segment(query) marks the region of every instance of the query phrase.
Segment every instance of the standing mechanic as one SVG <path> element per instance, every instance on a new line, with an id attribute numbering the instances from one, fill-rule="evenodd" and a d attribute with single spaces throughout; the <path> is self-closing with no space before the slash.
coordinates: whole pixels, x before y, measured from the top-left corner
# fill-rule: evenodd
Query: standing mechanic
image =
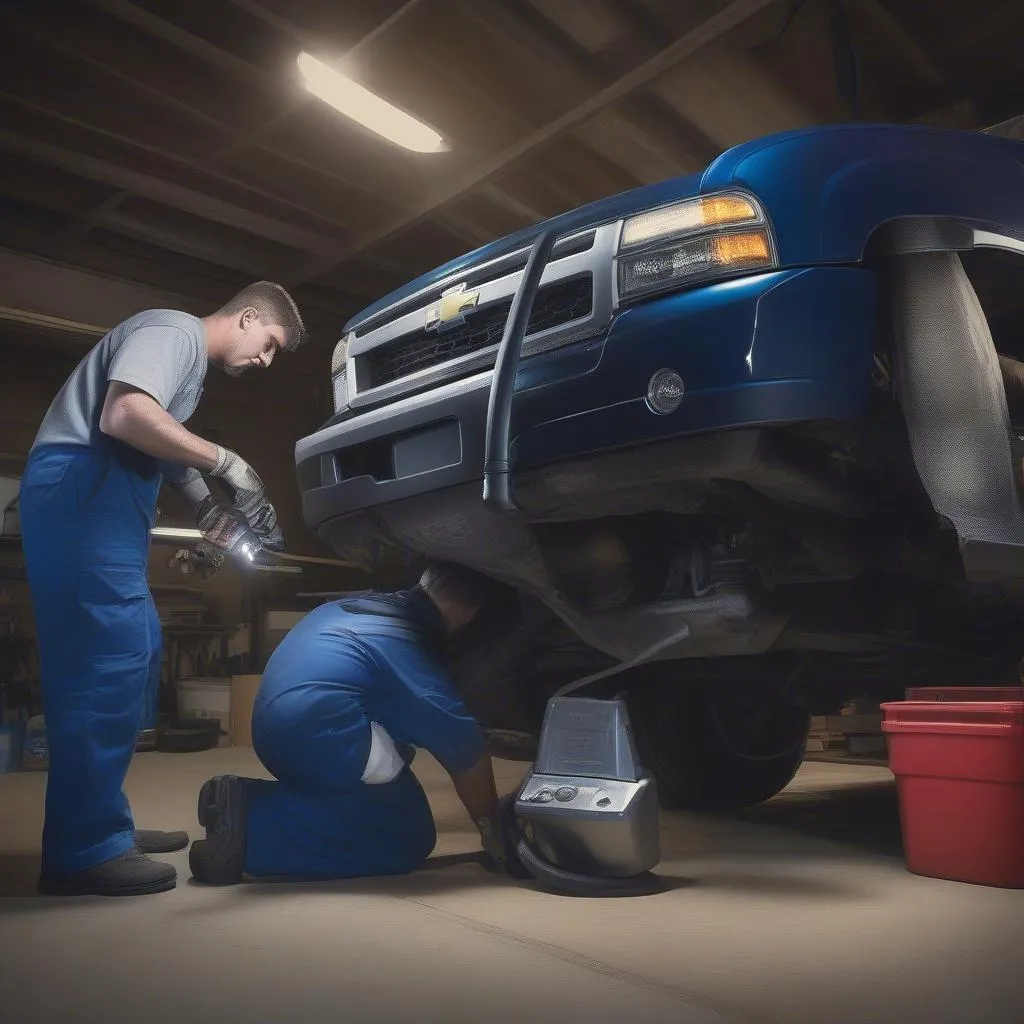
<path id="1" fill-rule="evenodd" d="M 446 663 L 448 638 L 470 622 L 497 585 L 457 565 L 430 566 L 412 590 L 330 602 L 313 611 L 292 629 L 267 662 L 252 716 L 254 750 L 276 781 L 220 776 L 206 782 L 199 796 L 199 820 L 208 835 L 193 844 L 189 859 L 194 878 L 201 883 L 225 885 L 250 877 L 305 879 L 392 875 L 410 872 L 423 864 L 436 844 L 436 829 L 425 794 L 409 767 L 416 747 L 427 749 L 450 774 L 460 799 L 480 831 L 489 868 L 525 878 L 499 806 L 491 762 L 482 731 L 457 694 Z"/>
<path id="2" fill-rule="evenodd" d="M 39 892 L 56 895 L 123 895 L 165 892 L 177 883 L 174 867 L 148 858 L 146 852 L 167 852 L 187 846 L 187 834 L 136 831 L 122 785 L 137 742 L 145 692 L 160 672 L 161 629 L 147 582 L 149 536 L 162 477 L 167 477 L 191 503 L 201 529 L 213 535 L 228 506 L 216 503 L 201 474 L 219 477 L 233 495 L 232 503 L 268 548 L 284 547 L 275 512 L 256 473 L 235 453 L 196 436 L 182 426 L 197 407 L 209 361 L 235 377 L 250 367 L 269 366 L 276 353 L 298 346 L 305 332 L 295 303 L 280 285 L 262 281 L 249 286 L 205 320 L 175 310 L 144 311 L 114 328 L 85 356 L 53 401 L 33 445 L 21 484 L 20 507 L 25 556 L 37 627 L 50 759 Z"/>

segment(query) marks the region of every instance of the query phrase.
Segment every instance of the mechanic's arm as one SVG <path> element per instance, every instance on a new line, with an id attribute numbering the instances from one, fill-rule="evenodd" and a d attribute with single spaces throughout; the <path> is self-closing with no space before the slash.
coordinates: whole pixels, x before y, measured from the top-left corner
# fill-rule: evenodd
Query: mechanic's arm
<path id="1" fill-rule="evenodd" d="M 282 551 L 285 542 L 273 507 L 267 500 L 262 482 L 252 468 L 237 454 L 195 435 L 171 416 L 156 399 L 142 389 L 111 379 L 100 418 L 100 431 L 164 462 L 184 468 L 182 473 L 172 471 L 171 481 L 191 504 L 196 515 L 201 518 L 206 505 L 214 501 L 200 474 L 206 472 L 223 479 L 232 490 L 234 505 L 246 516 L 266 548 Z"/>
<path id="2" fill-rule="evenodd" d="M 177 421 L 150 395 L 136 387 L 114 380 L 109 383 L 99 425 L 102 432 L 158 459 L 207 472 L 215 471 L 221 458 L 218 446 L 194 434 Z"/>
<path id="3" fill-rule="evenodd" d="M 495 816 L 498 811 L 498 798 L 490 753 L 485 753 L 469 770 L 456 774 L 450 774 L 458 796 L 474 822 Z"/>
<path id="4" fill-rule="evenodd" d="M 515 849 L 515 838 L 510 830 L 498 796 L 487 742 L 479 723 L 468 711 L 457 691 L 450 675 L 438 662 L 423 651 L 406 648 L 404 657 L 392 663 L 397 669 L 412 702 L 402 709 L 411 734 L 404 738 L 429 751 L 443 766 L 451 778 L 459 798 L 480 834 L 483 848 L 492 865 L 516 877 L 523 875 Z"/>

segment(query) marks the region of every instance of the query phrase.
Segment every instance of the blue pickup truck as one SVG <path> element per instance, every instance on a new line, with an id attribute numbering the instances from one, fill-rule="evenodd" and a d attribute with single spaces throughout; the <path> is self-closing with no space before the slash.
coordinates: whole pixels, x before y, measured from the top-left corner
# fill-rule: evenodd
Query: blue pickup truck
<path id="1" fill-rule="evenodd" d="M 907 126 L 854 124 L 811 128 L 758 139 L 722 153 L 705 171 L 634 190 L 564 214 L 458 258 L 380 300 L 350 321 L 332 359 L 335 416 L 295 447 L 306 524 L 342 557 L 384 542 L 414 557 L 458 561 L 508 584 L 509 601 L 486 611 L 455 653 L 456 679 L 501 756 L 530 758 L 547 698 L 562 682 L 657 649 L 655 656 L 609 682 L 627 694 L 636 737 L 666 806 L 724 810 L 764 801 L 787 785 L 804 753 L 810 713 L 832 711 L 852 697 L 901 698 L 905 685 L 1016 682 L 1024 646 L 1024 538 L 1019 423 L 1024 419 L 1024 143 L 998 135 Z"/>

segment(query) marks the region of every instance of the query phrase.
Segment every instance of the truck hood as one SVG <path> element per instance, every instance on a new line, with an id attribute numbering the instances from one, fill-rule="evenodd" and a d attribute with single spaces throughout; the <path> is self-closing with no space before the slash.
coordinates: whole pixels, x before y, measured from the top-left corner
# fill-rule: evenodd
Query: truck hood
<path id="1" fill-rule="evenodd" d="M 353 317 L 345 326 L 345 331 L 353 330 L 370 317 L 453 274 L 529 246 L 541 231 L 550 226 L 564 234 L 580 231 L 650 208 L 698 195 L 702 176 L 698 173 L 673 178 L 653 185 L 643 186 L 609 197 L 556 216 L 504 237 L 457 258 L 423 275 L 385 296 Z"/>

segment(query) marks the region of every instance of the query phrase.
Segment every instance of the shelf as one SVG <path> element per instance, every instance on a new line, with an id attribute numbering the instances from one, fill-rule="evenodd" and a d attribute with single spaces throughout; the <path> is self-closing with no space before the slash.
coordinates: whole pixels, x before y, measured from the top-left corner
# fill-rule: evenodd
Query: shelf
<path id="1" fill-rule="evenodd" d="M 204 635 L 226 635 L 233 631 L 233 627 L 203 626 L 169 626 L 163 626 L 163 630 L 164 634 L 201 636 Z"/>
<path id="2" fill-rule="evenodd" d="M 889 767 L 888 759 L 869 755 L 852 755 L 839 752 L 815 752 L 805 754 L 804 760 L 809 762 L 830 763 L 849 765 L 858 765 L 878 767 Z"/>

